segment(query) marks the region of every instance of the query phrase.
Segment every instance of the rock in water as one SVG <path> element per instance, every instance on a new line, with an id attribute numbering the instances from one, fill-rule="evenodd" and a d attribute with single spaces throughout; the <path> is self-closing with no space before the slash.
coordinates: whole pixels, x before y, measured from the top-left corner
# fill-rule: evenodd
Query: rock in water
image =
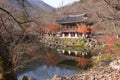
<path id="1" fill-rule="evenodd" d="M 28 80 L 27 76 L 23 76 L 22 80 Z"/>
<path id="2" fill-rule="evenodd" d="M 32 77 L 31 77 L 27 80 L 37 80 L 35 79 Z"/>
<path id="3" fill-rule="evenodd" d="M 62 80 L 60 76 L 56 75 L 52 77 L 53 78 L 49 80 Z"/>

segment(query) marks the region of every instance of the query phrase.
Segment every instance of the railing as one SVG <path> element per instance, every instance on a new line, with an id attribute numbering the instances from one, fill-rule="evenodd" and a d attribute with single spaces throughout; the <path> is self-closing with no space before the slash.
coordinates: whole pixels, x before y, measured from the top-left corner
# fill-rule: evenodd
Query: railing
<path id="1" fill-rule="evenodd" d="M 77 28 L 63 28 L 62 27 L 61 32 L 77 32 Z"/>

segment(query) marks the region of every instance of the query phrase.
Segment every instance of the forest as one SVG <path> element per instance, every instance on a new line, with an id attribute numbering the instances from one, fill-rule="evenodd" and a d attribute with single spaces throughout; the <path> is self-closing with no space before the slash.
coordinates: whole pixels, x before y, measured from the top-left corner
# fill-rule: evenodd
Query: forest
<path id="1" fill-rule="evenodd" d="M 91 66 L 92 64 L 92 70 L 93 70 L 97 69 L 99 64 L 102 64 L 102 62 L 106 62 L 106 66 L 108 66 L 107 63 L 111 63 L 115 60 L 119 61 L 118 62 L 118 69 L 112 69 L 114 73 L 110 73 L 119 77 L 110 78 L 109 80 L 119 80 L 120 65 L 120 0 L 81 0 L 72 4 L 71 4 L 57 8 L 45 8 L 37 7 L 33 5 L 26 0 L 1 0 L 0 3 L 0 80 L 17 80 L 17 73 L 29 64 L 36 60 L 40 58 L 43 59 L 43 58 L 47 60 L 48 64 L 52 64 L 55 65 L 59 64 L 66 63 L 62 58 L 58 61 L 59 56 L 55 54 L 50 54 L 55 52 L 53 45 L 58 48 L 58 47 L 63 48 L 66 50 L 70 50 L 68 49 L 70 48 L 63 45 L 71 46 L 72 43 L 74 48 L 77 44 L 77 48 L 75 48 L 75 51 L 80 50 L 84 52 L 87 51 L 89 54 L 89 52 L 93 53 L 92 56 L 94 55 L 98 57 L 96 57 L 94 62 L 91 62 L 92 59 L 82 57 L 75 59 L 77 67 L 83 68 L 86 69 L 86 66 Z M 63 19 L 68 17 L 68 15 L 72 15 L 83 14 L 81 13 L 86 13 L 88 17 L 88 21 L 95 23 L 89 28 L 84 24 L 82 25 L 76 24 L 78 28 L 77 27 L 77 31 L 83 34 L 90 33 L 94 35 L 98 33 L 102 33 L 102 36 L 97 36 L 97 39 L 70 39 L 72 40 L 66 39 L 60 39 L 57 37 L 50 37 L 50 38 L 45 35 L 48 34 L 48 33 L 54 35 L 61 30 L 59 26 L 56 22 L 57 19 Z M 64 80 L 79 80 L 79 74 L 77 79 L 75 79 L 73 74 L 73 78 L 69 76 Z M 105 66 L 105 70 L 108 70 L 112 68 L 106 68 Z M 48 79 L 51 80 L 56 80 L 59 76 L 56 77 L 56 79 Z M 83 80 L 90 80 L 88 79 L 84 79 L 80 77 Z M 26 55 L 30 56 L 27 59 Z M 49 50 L 51 50 L 51 52 L 47 52 Z M 108 75 L 107 77 L 104 79 L 108 79 Z M 29 80 L 27 79 L 21 79 L 24 80 Z M 46 51 L 46 56 L 44 54 Z M 51 49 L 52 47 L 54 49 L 52 50 Z M 103 75 L 104 73 L 107 75 L 104 71 Z M 62 76 L 61 79 L 59 80 L 62 80 Z M 94 42 L 89 42 L 92 41 Z M 88 41 L 88 46 L 87 44 Z M 50 44 L 53 43 L 52 45 Z M 95 79 L 90 79 L 93 80 Z M 101 80 L 103 79 L 98 79 Z"/>

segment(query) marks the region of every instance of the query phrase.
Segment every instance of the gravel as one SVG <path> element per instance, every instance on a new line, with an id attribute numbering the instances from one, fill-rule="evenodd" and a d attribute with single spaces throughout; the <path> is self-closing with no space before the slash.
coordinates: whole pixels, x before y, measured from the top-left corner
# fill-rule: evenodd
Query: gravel
<path id="1" fill-rule="evenodd" d="M 116 64 L 116 61 L 115 61 L 111 62 L 110 64 L 112 64 L 112 65 L 113 66 L 110 65 L 105 67 L 98 68 L 97 70 L 91 70 L 84 72 L 80 74 L 77 74 L 68 76 L 64 76 L 64 78 L 64 80 L 116 80 L 120 80 L 120 69 L 117 69 L 113 67 L 114 66 L 116 65 L 113 65 L 114 62 L 115 62 L 115 63 L 118 67 L 118 64 Z M 53 80 L 57 80 L 54 76 L 54 79 L 50 79 Z M 61 79 L 58 80 L 63 80 L 62 77 L 63 77 L 62 75 L 61 78 Z M 118 61 L 117 59 L 117 63 L 120 61 L 120 58 Z M 120 65 L 119 66 L 120 68 Z"/>

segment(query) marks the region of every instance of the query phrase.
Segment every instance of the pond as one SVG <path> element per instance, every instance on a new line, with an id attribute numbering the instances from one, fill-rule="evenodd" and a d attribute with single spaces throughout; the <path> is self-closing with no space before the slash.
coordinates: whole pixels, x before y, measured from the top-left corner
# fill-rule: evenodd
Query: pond
<path id="1" fill-rule="evenodd" d="M 19 71 L 18 76 L 18 80 L 22 80 L 21 79 L 23 76 L 32 77 L 36 79 L 37 80 L 45 80 L 54 76 L 55 75 L 70 75 L 80 73 L 84 71 L 86 69 L 91 66 L 91 60 L 90 62 L 91 54 L 86 52 L 77 51 L 73 49 L 73 50 L 58 49 L 54 49 L 44 48 L 45 49 L 41 49 L 40 53 L 35 54 L 37 55 L 28 54 L 24 54 L 24 57 L 26 57 L 26 60 L 30 60 L 32 61 L 29 62 L 31 63 L 27 64 L 25 68 Z M 32 60 L 31 59 L 34 59 Z"/>

